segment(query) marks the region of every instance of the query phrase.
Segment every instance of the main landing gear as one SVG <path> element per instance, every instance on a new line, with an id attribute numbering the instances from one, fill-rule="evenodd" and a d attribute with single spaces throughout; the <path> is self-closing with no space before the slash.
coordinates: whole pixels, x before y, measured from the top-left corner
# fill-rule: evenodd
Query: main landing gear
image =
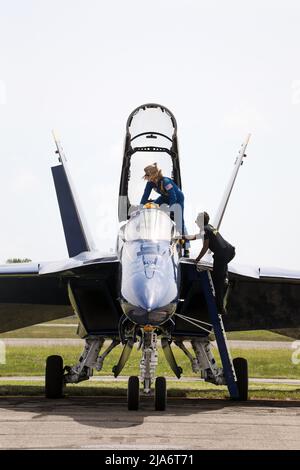
<path id="1" fill-rule="evenodd" d="M 166 381 L 165 377 L 157 377 L 155 383 L 155 410 L 160 411 L 165 411 L 167 402 L 167 394 Z"/>
<path id="2" fill-rule="evenodd" d="M 93 369 L 101 371 L 105 357 L 120 343 L 119 339 L 114 339 L 104 352 L 100 355 L 100 351 L 104 343 L 104 338 L 98 337 L 87 337 L 84 349 L 77 364 L 72 367 L 63 365 L 63 360 L 61 356 L 55 355 L 49 356 L 46 361 L 45 382 L 45 396 L 50 399 L 58 399 L 64 397 L 64 386 L 69 383 L 75 384 L 89 379 L 93 374 Z M 158 360 L 157 343 L 157 334 L 153 328 L 148 327 L 143 333 L 141 344 L 142 350 L 142 356 L 140 364 L 140 378 L 136 376 L 129 377 L 127 394 L 128 410 L 138 410 L 140 402 L 140 394 L 141 390 L 146 396 L 152 395 L 151 390 L 154 383 L 154 406 L 156 411 L 162 411 L 166 410 L 167 400 L 166 378 L 162 377 L 155 378 L 155 372 Z M 113 369 L 116 378 L 123 369 L 130 355 L 134 342 L 134 338 L 128 338 L 125 344 L 118 363 Z M 170 355 L 168 351 L 168 344 L 164 342 L 164 348 L 165 354 Z M 180 372 L 176 365 L 172 364 L 173 368 L 177 374 Z M 140 383 L 142 386 L 140 390 Z"/>
<path id="3" fill-rule="evenodd" d="M 61 356 L 53 355 L 48 357 L 46 362 L 45 385 L 45 393 L 47 398 L 62 398 L 63 396 L 64 379 L 63 378 L 63 360 Z"/>
<path id="4" fill-rule="evenodd" d="M 130 376 L 128 382 L 127 398 L 128 406 L 128 410 L 138 410 L 139 406 L 140 397 L 139 378 L 136 376 Z"/>
<path id="5" fill-rule="evenodd" d="M 238 394 L 238 400 L 243 401 L 247 401 L 248 399 L 248 364 L 246 359 L 237 357 L 239 358 L 233 358 L 233 364 L 237 380 Z"/>

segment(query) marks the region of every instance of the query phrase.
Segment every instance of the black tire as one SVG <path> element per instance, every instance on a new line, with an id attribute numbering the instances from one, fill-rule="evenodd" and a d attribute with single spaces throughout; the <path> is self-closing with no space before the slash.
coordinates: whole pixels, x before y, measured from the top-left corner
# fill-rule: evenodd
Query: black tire
<path id="1" fill-rule="evenodd" d="M 130 376 L 128 382 L 127 398 L 128 406 L 128 410 L 138 410 L 139 406 L 140 391 L 139 382 L 139 378 L 136 376 Z"/>
<path id="2" fill-rule="evenodd" d="M 163 411 L 166 409 L 167 401 L 167 392 L 166 381 L 165 377 L 158 377 L 156 378 L 155 387 L 155 410 L 159 411 Z"/>
<path id="3" fill-rule="evenodd" d="M 63 360 L 61 356 L 53 355 L 48 357 L 46 361 L 45 384 L 45 394 L 47 398 L 63 398 Z"/>
<path id="4" fill-rule="evenodd" d="M 239 398 L 237 398 L 241 401 L 247 401 L 248 399 L 248 364 L 246 359 L 242 358 L 235 358 L 234 360 L 233 358 L 233 363 L 235 371 L 237 378 L 237 383 L 239 394 Z"/>

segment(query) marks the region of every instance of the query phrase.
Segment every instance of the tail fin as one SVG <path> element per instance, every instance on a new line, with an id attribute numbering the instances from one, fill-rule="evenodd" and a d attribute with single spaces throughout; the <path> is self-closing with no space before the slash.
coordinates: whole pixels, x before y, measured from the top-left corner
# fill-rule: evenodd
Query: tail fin
<path id="1" fill-rule="evenodd" d="M 214 227 L 219 228 L 221 224 L 228 202 L 240 167 L 243 163 L 243 158 L 246 156 L 245 153 L 251 134 L 248 134 L 239 151 L 238 155 L 234 164 L 234 168 L 227 186 L 224 195 L 220 204 L 213 222 Z"/>
<path id="2" fill-rule="evenodd" d="M 59 156 L 60 164 L 51 168 L 56 192 L 61 216 L 66 242 L 69 255 L 71 257 L 75 256 L 84 251 L 91 251 L 95 249 L 95 247 L 88 229 L 74 189 L 72 183 L 67 166 L 67 161 L 63 150 L 59 140 L 53 131 L 53 135 L 57 149 L 56 152 Z"/>

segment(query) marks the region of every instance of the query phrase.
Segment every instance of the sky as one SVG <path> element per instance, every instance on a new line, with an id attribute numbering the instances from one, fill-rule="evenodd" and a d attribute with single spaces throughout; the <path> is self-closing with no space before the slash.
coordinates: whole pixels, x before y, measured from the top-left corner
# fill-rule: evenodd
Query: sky
<path id="1" fill-rule="evenodd" d="M 300 4 L 296 1 L 264 1 L 141 0 L 42 0 L 0 0 L 0 209 L 1 213 L 0 262 L 12 257 L 30 258 L 35 261 L 55 260 L 68 257 L 50 167 L 58 163 L 51 132 L 54 128 L 61 138 L 75 186 L 98 249 L 108 252 L 114 249 L 117 230 L 117 202 L 126 120 L 132 110 L 143 103 L 156 102 L 169 108 L 177 119 L 183 189 L 185 196 L 186 224 L 190 233 L 196 232 L 195 215 L 204 209 L 213 217 L 221 200 L 239 148 L 248 133 L 252 133 L 245 162 L 241 169 L 221 226 L 222 235 L 236 247 L 236 263 L 300 269 L 300 224 L 299 220 L 300 132 Z"/>

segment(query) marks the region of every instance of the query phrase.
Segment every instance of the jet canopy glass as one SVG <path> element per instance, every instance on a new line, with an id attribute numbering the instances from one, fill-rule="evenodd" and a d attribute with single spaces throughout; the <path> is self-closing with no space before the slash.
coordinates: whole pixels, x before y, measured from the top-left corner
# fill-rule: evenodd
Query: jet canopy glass
<path id="1" fill-rule="evenodd" d="M 133 150 L 137 148 L 150 146 L 166 148 L 167 150 L 171 150 L 174 134 L 176 131 L 176 122 L 174 116 L 163 106 L 149 104 L 138 108 L 130 115 L 127 124 L 127 131 L 130 135 L 130 141 Z"/>
<path id="2" fill-rule="evenodd" d="M 145 209 L 133 215 L 126 225 L 124 235 L 125 241 L 129 242 L 133 241 L 148 240 L 156 241 L 161 240 L 170 242 L 174 234 L 174 224 L 167 214 L 161 210 L 153 209 Z"/>
<path id="3" fill-rule="evenodd" d="M 164 176 L 172 178 L 178 187 L 181 188 L 181 182 L 177 136 L 177 126 L 175 116 L 165 107 L 158 104 L 151 103 L 142 105 L 135 109 L 129 116 L 127 122 L 122 168 L 119 192 L 119 223 L 129 219 L 130 206 L 139 205 L 147 182 L 144 178 L 144 168 L 155 163 Z M 152 194 L 149 198 L 154 200 L 158 197 Z"/>

